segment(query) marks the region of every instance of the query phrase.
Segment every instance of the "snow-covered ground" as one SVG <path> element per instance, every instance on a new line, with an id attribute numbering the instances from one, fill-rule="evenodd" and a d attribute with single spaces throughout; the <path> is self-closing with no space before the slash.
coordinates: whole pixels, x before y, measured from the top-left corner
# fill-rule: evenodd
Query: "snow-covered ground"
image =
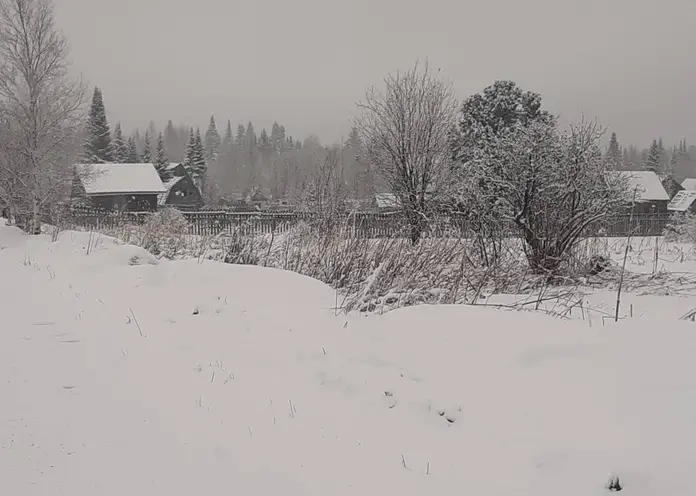
<path id="1" fill-rule="evenodd" d="M 420 306 L 367 317 L 335 315 L 336 292 L 316 280 L 277 270 L 196 260 L 159 261 L 143 250 L 88 233 L 64 232 L 54 244 L 48 236 L 32 237 L 0 225 L 0 494 L 85 496 L 139 494 L 170 496 L 197 494 L 272 495 L 470 495 L 588 496 L 605 494 L 609 472 L 619 475 L 624 495 L 663 496 L 696 494 L 696 324 L 677 320 L 681 311 L 696 302 L 686 297 L 626 295 L 635 306 L 634 317 L 592 326 L 580 317 L 564 320 L 537 313 L 465 306 Z M 613 293 L 587 296 L 610 304 Z"/>

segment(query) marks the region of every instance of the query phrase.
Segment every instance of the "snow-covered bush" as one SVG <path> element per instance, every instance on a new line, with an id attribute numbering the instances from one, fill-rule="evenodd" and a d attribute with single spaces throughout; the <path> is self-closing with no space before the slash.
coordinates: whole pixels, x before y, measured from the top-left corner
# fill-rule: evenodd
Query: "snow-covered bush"
<path id="1" fill-rule="evenodd" d="M 164 209 L 149 216 L 142 228 L 142 242 L 141 246 L 155 255 L 173 259 L 182 253 L 186 246 L 186 237 L 189 231 L 189 223 L 180 211 L 173 209 Z"/>
<path id="2" fill-rule="evenodd" d="M 666 241 L 671 242 L 696 243 L 696 215 L 686 212 L 687 213 L 673 215 L 665 229 L 664 234 Z"/>
<path id="3" fill-rule="evenodd" d="M 127 243 L 141 247 L 158 257 L 173 259 L 185 257 L 190 251 L 188 236 L 189 228 L 188 222 L 180 211 L 173 209 L 165 209 L 148 215 L 143 224 L 124 224 L 114 228 L 101 230 L 103 233 L 117 238 Z"/>
<path id="4" fill-rule="evenodd" d="M 502 227 L 512 227 L 524 242 L 523 247 L 530 269 L 535 273 L 556 277 L 568 274 L 568 259 L 575 245 L 592 234 L 589 228 L 596 228 L 611 215 L 629 203 L 631 198 L 625 176 L 609 172 L 601 141 L 603 130 L 593 123 L 580 123 L 561 133 L 554 117 L 540 110 L 541 96 L 523 92 L 510 81 L 499 82 L 467 100 L 462 108 L 459 133 L 453 140 L 454 151 L 460 163 L 459 195 L 457 203 L 477 231 L 480 250 L 487 260 L 489 252 L 496 258 L 499 237 L 496 233 Z"/>

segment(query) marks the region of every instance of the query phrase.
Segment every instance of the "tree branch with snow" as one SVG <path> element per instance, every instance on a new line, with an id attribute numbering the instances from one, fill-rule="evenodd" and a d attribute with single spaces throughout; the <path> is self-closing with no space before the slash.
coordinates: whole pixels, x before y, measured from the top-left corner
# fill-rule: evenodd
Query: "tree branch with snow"
<path id="1" fill-rule="evenodd" d="M 69 50 L 67 42 L 54 23 L 54 8 L 51 0 L 0 0 L 0 140 L 0 184 L 0 197 L 9 207 L 14 217 L 30 232 L 40 233 L 41 211 L 58 201 L 68 193 L 74 178 L 73 167 L 81 146 L 80 136 L 84 126 L 83 111 L 84 87 L 80 81 L 72 78 L 69 73 Z"/>

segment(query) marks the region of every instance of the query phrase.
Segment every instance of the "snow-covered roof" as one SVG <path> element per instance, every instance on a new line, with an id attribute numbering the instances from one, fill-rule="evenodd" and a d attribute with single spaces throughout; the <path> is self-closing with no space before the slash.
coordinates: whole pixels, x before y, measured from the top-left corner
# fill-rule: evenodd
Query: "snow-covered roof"
<path id="1" fill-rule="evenodd" d="M 169 163 L 171 164 L 167 165 L 166 170 L 172 170 L 179 166 L 179 163 Z"/>
<path id="2" fill-rule="evenodd" d="M 165 192 L 158 195 L 158 206 L 163 206 L 165 205 L 172 188 L 185 177 L 183 176 L 178 176 L 168 180 L 164 185 L 165 189 Z"/>
<path id="3" fill-rule="evenodd" d="M 398 208 L 400 205 L 398 198 L 392 193 L 375 193 L 375 201 L 378 208 Z"/>
<path id="4" fill-rule="evenodd" d="M 681 184 L 681 185 L 685 190 L 692 191 L 696 190 L 696 178 L 686 178 Z"/>
<path id="5" fill-rule="evenodd" d="M 676 211 L 683 212 L 690 208 L 696 199 L 696 190 L 682 190 L 677 193 L 667 206 L 668 211 Z"/>
<path id="6" fill-rule="evenodd" d="M 628 179 L 628 186 L 631 192 L 637 191 L 636 201 L 669 201 L 670 198 L 659 177 L 655 172 L 649 171 L 625 171 L 620 173 Z"/>
<path id="7" fill-rule="evenodd" d="M 87 195 L 141 194 L 159 194 L 166 191 L 155 168 L 152 163 L 126 164 L 105 163 L 101 164 L 78 164 L 77 169 Z"/>

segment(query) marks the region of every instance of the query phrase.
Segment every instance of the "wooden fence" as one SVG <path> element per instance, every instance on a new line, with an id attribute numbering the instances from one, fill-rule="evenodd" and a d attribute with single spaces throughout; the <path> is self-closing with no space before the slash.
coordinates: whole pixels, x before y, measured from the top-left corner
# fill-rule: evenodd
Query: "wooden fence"
<path id="1" fill-rule="evenodd" d="M 310 223 L 320 220 L 315 214 L 302 212 L 284 213 L 209 211 L 181 212 L 189 223 L 189 234 L 203 236 L 214 235 L 235 230 L 244 235 L 255 235 L 286 232 L 291 228 L 303 222 Z M 47 222 L 96 230 L 115 228 L 125 224 L 144 224 L 151 213 L 129 212 L 114 214 L 92 209 L 73 208 L 45 218 Z M 399 213 L 352 213 L 333 219 L 334 225 L 342 225 L 355 235 L 374 238 L 403 236 L 407 234 L 405 218 Z M 598 236 L 654 236 L 662 234 L 671 217 L 669 214 L 640 214 L 635 216 L 625 215 L 617 215 L 610 218 L 602 227 L 589 227 Z M 433 237 L 468 237 L 473 231 L 464 217 L 460 213 L 437 215 L 430 223 L 426 236 Z M 500 232 L 508 236 L 516 236 L 518 231 L 511 223 L 501 223 Z"/>

